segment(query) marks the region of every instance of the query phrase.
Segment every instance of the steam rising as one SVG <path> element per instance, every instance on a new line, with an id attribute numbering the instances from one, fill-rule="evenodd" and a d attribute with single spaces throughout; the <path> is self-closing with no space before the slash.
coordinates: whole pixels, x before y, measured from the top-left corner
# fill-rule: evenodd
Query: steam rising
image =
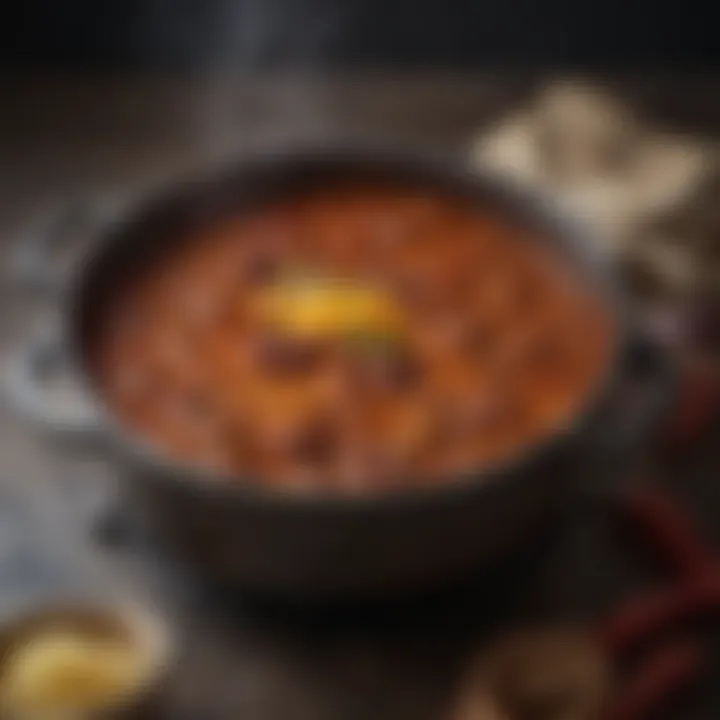
<path id="1" fill-rule="evenodd" d="M 227 0 L 219 5 L 214 32 L 217 41 L 209 44 L 212 49 L 206 59 L 201 75 L 196 112 L 199 135 L 210 158 L 220 158 L 229 152 L 260 142 L 310 139 L 327 134 L 332 129 L 324 79 L 326 61 L 333 48 L 342 37 L 342 26 L 350 20 L 347 7 L 324 0 L 308 0 L 302 3 L 290 4 L 276 0 L 246 0 L 240 3 Z M 251 138 L 240 132 L 239 127 L 257 127 Z M 257 88 L 253 97 L 247 97 L 248 87 Z M 252 84 L 242 81 L 252 76 Z"/>

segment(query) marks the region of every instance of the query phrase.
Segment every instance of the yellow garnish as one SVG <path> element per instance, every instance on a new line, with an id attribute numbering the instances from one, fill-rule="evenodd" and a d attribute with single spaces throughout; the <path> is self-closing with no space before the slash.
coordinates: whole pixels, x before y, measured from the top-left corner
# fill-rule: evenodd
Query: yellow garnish
<path id="1" fill-rule="evenodd" d="M 265 290 L 260 299 L 260 312 L 265 320 L 285 332 L 298 336 L 320 338 L 328 338 L 358 334 L 395 334 L 402 330 L 404 318 L 400 309 L 391 296 L 376 287 L 313 279 L 313 281 L 282 283 Z"/>
<path id="2" fill-rule="evenodd" d="M 7 658 L 0 684 L 0 708 L 12 718 L 27 718 L 84 717 L 106 709 L 135 690 L 141 678 L 142 668 L 131 646 L 121 641 L 56 630 L 46 632 L 30 639 L 17 649 Z"/>

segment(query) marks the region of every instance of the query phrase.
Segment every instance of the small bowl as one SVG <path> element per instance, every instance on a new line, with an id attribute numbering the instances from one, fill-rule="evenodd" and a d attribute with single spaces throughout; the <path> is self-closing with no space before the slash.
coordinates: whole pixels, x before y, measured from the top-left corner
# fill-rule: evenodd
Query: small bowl
<path id="1" fill-rule="evenodd" d="M 116 700 L 110 702 L 100 715 L 119 717 L 151 700 L 159 689 L 167 675 L 173 658 L 174 645 L 169 626 L 155 614 L 135 603 L 114 604 L 90 603 L 73 603 L 45 606 L 32 609 L 6 621 L 0 627 L 0 683 L 2 683 L 7 663 L 16 648 L 26 639 L 48 630 L 79 631 L 84 634 L 101 638 L 127 640 L 143 667 L 141 680 L 131 692 Z"/>

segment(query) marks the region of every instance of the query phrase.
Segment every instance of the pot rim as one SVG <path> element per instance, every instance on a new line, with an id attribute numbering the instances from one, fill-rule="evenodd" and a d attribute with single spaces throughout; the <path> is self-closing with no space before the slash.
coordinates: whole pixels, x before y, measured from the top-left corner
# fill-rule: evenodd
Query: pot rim
<path id="1" fill-rule="evenodd" d="M 91 399 L 103 437 L 114 451 L 121 451 L 133 467 L 138 466 L 184 490 L 231 501 L 250 501 L 274 508 L 323 510 L 341 512 L 370 509 L 382 512 L 396 507 L 434 504 L 483 491 L 500 482 L 506 483 L 524 470 L 588 430 L 597 411 L 618 379 L 620 363 L 629 333 L 622 292 L 607 260 L 600 253 L 592 231 L 564 210 L 548 194 L 513 181 L 501 175 L 426 153 L 374 145 L 369 148 L 346 145 L 295 146 L 248 153 L 217 170 L 151 193 L 129 207 L 109 232 L 102 233 L 79 267 L 64 304 L 63 318 L 71 363 L 81 385 Z M 439 478 L 422 486 L 404 485 L 386 490 L 347 492 L 330 490 L 284 491 L 273 488 L 247 474 L 226 472 L 174 460 L 121 421 L 110 408 L 86 363 L 81 330 L 83 312 L 93 276 L 111 246 L 139 229 L 152 214 L 170 211 L 184 201 L 197 201 L 204 193 L 255 180 L 260 172 L 280 177 L 309 163 L 310 168 L 333 168 L 350 172 L 359 167 L 381 174 L 385 171 L 417 174 L 420 180 L 447 193 L 491 196 L 492 201 L 520 217 L 526 216 L 534 226 L 547 229 L 545 235 L 570 254 L 577 269 L 591 279 L 609 320 L 610 342 L 605 369 L 597 377 L 592 388 L 565 423 L 507 457 L 480 467 L 449 473 L 450 479 Z"/>

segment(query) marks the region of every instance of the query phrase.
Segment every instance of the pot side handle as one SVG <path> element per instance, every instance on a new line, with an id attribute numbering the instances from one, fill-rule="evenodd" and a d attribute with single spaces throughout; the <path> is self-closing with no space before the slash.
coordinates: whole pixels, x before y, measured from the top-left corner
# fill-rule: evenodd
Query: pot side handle
<path id="1" fill-rule="evenodd" d="M 24 229 L 10 250 L 8 261 L 9 282 L 17 290 L 35 296 L 52 300 L 63 290 L 67 282 L 67 276 L 89 248 L 100 230 L 115 221 L 128 203 L 127 197 L 109 197 L 81 198 L 65 202 L 39 213 L 39 219 Z"/>
<path id="2" fill-rule="evenodd" d="M 22 421 L 49 438 L 65 445 L 82 449 L 96 449 L 104 439 L 101 420 L 98 413 L 71 370 L 67 350 L 59 324 L 43 324 L 26 340 L 18 345 L 5 357 L 0 380 L 6 405 Z"/>
<path id="3" fill-rule="evenodd" d="M 624 457 L 644 448 L 661 427 L 672 407 L 678 391 L 678 369 L 669 349 L 659 341 L 642 332 L 636 331 L 631 336 L 624 354 L 617 390 L 617 400 L 602 413 L 602 426 L 609 429 L 601 435 L 596 444 L 598 451 L 617 457 Z"/>

